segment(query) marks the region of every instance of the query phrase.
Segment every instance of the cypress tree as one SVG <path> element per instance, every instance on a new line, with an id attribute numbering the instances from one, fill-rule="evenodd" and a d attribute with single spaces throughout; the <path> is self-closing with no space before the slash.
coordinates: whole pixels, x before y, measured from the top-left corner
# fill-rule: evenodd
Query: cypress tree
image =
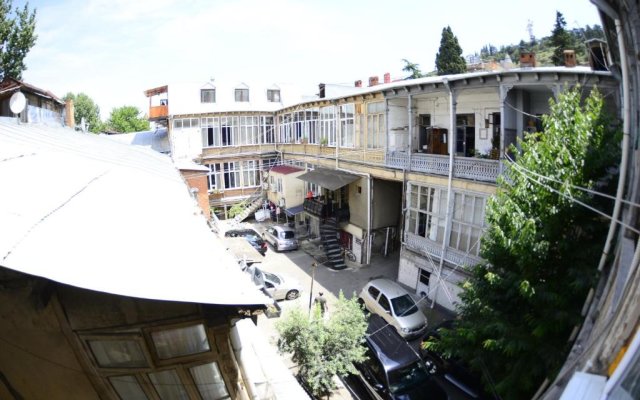
<path id="1" fill-rule="evenodd" d="M 450 27 L 448 25 L 445 29 L 443 27 L 439 51 L 436 56 L 436 62 L 437 74 L 440 75 L 457 74 L 466 72 L 466 63 L 464 59 L 461 55 L 462 51 L 457 38 L 453 33 Z"/>

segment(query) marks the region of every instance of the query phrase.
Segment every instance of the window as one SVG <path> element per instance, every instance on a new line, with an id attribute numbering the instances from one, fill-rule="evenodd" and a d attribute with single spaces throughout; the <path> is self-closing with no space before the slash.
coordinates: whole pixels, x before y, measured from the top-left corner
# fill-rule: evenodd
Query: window
<path id="1" fill-rule="evenodd" d="M 234 130 L 233 121 L 234 117 L 221 117 L 220 120 L 221 146 L 231 146 L 235 145 L 235 134 Z"/>
<path id="2" fill-rule="evenodd" d="M 345 147 L 353 147 L 354 145 L 355 126 L 354 123 L 354 112 L 355 114 L 354 104 L 347 104 L 339 106 L 340 112 L 340 122 L 341 126 L 340 139 L 340 146 Z"/>
<path id="3" fill-rule="evenodd" d="M 442 189 L 430 187 L 424 187 L 416 185 L 410 185 L 408 224 L 407 232 L 441 243 L 444 239 L 446 216 L 446 191 Z"/>
<path id="4" fill-rule="evenodd" d="M 235 89 L 235 101 L 238 102 L 249 102 L 249 89 L 244 88 L 242 89 Z"/>
<path id="5" fill-rule="evenodd" d="M 335 146 L 336 142 L 336 129 L 335 106 L 330 106 L 326 107 L 320 107 L 320 115 L 321 133 L 320 144 Z"/>
<path id="6" fill-rule="evenodd" d="M 223 189 L 220 184 L 220 164 L 208 164 L 209 172 L 207 173 L 208 183 L 208 190 L 216 190 Z"/>
<path id="7" fill-rule="evenodd" d="M 277 192 L 282 194 L 283 192 L 283 181 L 281 177 L 278 177 L 276 181 L 276 190 Z"/>
<path id="8" fill-rule="evenodd" d="M 151 335 L 158 359 L 166 359 L 194 354 L 205 352 L 210 350 L 210 348 L 203 323 L 193 326 L 170 329 L 152 332 Z"/>
<path id="9" fill-rule="evenodd" d="M 200 93 L 201 97 L 201 103 L 214 103 L 216 102 L 215 89 L 201 89 Z"/>
<path id="10" fill-rule="evenodd" d="M 148 363 L 142 349 L 141 343 L 135 339 L 98 339 L 96 340 L 88 340 L 89 346 L 98 366 L 108 368 L 127 368 L 146 367 Z"/>
<path id="11" fill-rule="evenodd" d="M 384 147 L 386 134 L 384 102 L 367 103 L 367 148 L 379 148 Z"/>
<path id="12" fill-rule="evenodd" d="M 148 375 L 161 400 L 190 399 L 178 375 L 175 370 L 167 370 L 165 371 L 149 373 Z"/>
<path id="13" fill-rule="evenodd" d="M 240 169 L 239 162 L 231 162 L 227 163 L 223 163 L 223 168 L 224 186 L 226 189 L 241 188 L 240 175 Z"/>
<path id="14" fill-rule="evenodd" d="M 259 144 L 259 135 L 258 130 L 260 117 L 254 116 L 242 116 L 239 118 L 240 124 L 240 140 L 238 144 L 240 145 Z"/>
<path id="15" fill-rule="evenodd" d="M 274 121 L 273 117 L 266 116 L 261 117 L 260 134 L 263 143 L 275 143 Z"/>
<path id="16" fill-rule="evenodd" d="M 120 376 L 108 377 L 109 381 L 120 398 L 124 400 L 147 400 L 148 398 L 144 392 L 141 386 L 137 380 L 135 376 L 129 375 L 124 376 Z"/>
<path id="17" fill-rule="evenodd" d="M 216 362 L 212 362 L 210 363 L 190 368 L 190 372 L 196 384 L 198 390 L 203 400 L 214 400 L 229 399 L 230 397 L 224 381 Z"/>
<path id="18" fill-rule="evenodd" d="M 420 283 L 425 284 L 423 285 L 429 286 L 429 283 L 431 274 L 429 271 L 422 269 L 420 269 L 420 278 L 419 276 Z"/>
<path id="19" fill-rule="evenodd" d="M 380 293 L 380 292 L 376 287 L 372 286 L 370 286 L 368 290 L 368 292 L 372 297 L 373 299 L 377 299 L 377 298 Z"/>
<path id="20" fill-rule="evenodd" d="M 259 186 L 259 175 L 258 162 L 255 160 L 251 160 L 247 161 L 243 161 L 242 165 L 243 187 L 254 187 Z"/>
<path id="21" fill-rule="evenodd" d="M 378 302 L 381 307 L 386 311 L 391 311 L 390 303 L 389 302 L 387 298 L 384 294 L 381 294 L 379 299 Z"/>
<path id="22" fill-rule="evenodd" d="M 268 91 L 267 89 L 267 100 L 270 102 L 279 102 L 281 101 L 280 96 L 280 90 L 269 89 Z"/>
<path id="23" fill-rule="evenodd" d="M 203 147 L 219 147 L 221 144 L 221 138 L 219 121 L 219 117 L 211 117 L 207 118 L 201 118 L 201 130 L 203 143 Z"/>
<path id="24" fill-rule="evenodd" d="M 484 197 L 476 196 L 465 193 L 455 193 L 454 198 L 454 210 L 451 229 L 450 243 L 449 246 L 459 250 L 476 256 L 479 254 L 480 240 L 484 226 L 484 214 L 486 201 Z"/>
<path id="25" fill-rule="evenodd" d="M 197 118 L 186 118 L 184 119 L 178 119 L 174 120 L 173 127 L 177 129 L 199 128 L 199 119 Z"/>

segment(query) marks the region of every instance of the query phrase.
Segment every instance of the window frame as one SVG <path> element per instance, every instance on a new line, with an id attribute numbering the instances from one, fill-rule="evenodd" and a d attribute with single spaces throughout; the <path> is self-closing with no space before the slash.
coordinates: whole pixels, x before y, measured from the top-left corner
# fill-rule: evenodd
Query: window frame
<path id="1" fill-rule="evenodd" d="M 280 89 L 267 89 L 267 98 L 268 102 L 273 102 L 280 103 L 281 101 L 281 93 Z"/>
<path id="2" fill-rule="evenodd" d="M 207 104 L 212 103 L 216 103 L 216 89 L 214 88 L 201 88 L 200 91 L 200 102 L 203 103 Z"/>
<path id="3" fill-rule="evenodd" d="M 250 97 L 249 88 L 235 88 L 234 90 L 234 94 L 235 102 L 250 102 Z"/>

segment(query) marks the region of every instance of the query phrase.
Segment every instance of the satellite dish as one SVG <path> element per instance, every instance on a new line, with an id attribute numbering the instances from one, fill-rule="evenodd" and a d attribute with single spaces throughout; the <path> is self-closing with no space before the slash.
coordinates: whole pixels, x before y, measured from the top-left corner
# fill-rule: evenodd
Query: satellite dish
<path id="1" fill-rule="evenodd" d="M 21 92 L 16 92 L 11 96 L 10 101 L 10 109 L 14 114 L 18 114 L 24 110 L 26 106 L 26 99 L 23 93 Z"/>

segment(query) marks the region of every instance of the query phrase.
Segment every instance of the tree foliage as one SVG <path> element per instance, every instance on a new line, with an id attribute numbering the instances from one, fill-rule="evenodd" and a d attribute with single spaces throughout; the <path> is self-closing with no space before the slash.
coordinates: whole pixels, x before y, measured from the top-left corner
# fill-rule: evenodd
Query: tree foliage
<path id="1" fill-rule="evenodd" d="M 561 12 L 556 11 L 556 21 L 550 39 L 550 43 L 554 50 L 553 49 L 552 61 L 554 65 L 559 66 L 564 65 L 564 50 L 571 49 L 575 47 L 571 36 L 565 28 L 566 26 L 566 22 Z"/>
<path id="2" fill-rule="evenodd" d="M 27 2 L 22 9 L 17 8 L 12 11 L 12 0 L 0 0 L 0 80 L 6 77 L 10 77 L 20 80 L 23 71 L 27 70 L 24 59 L 30 50 L 35 44 L 37 37 L 35 33 L 35 22 L 36 10 L 30 10 Z"/>
<path id="3" fill-rule="evenodd" d="M 367 324 L 366 318 L 355 296 L 351 299 L 346 299 L 341 291 L 337 303 L 333 308 L 327 319 L 323 318 L 317 305 L 310 318 L 301 308 L 291 310 L 276 326 L 280 334 L 278 342 L 279 350 L 283 353 L 291 353 L 292 359 L 298 366 L 298 377 L 316 397 L 328 395 L 334 388 L 333 375 L 344 376 L 351 373 L 357 373 L 352 363 L 365 361 L 365 349 L 363 345 Z"/>
<path id="4" fill-rule="evenodd" d="M 436 66 L 438 75 L 458 74 L 466 72 L 466 64 L 465 60 L 462 56 L 462 49 L 459 44 L 457 37 L 453 33 L 450 27 L 443 28 L 439 50 L 436 56 Z"/>
<path id="5" fill-rule="evenodd" d="M 73 100 L 74 104 L 74 120 L 76 126 L 81 126 L 83 118 L 88 126 L 89 131 L 97 133 L 103 130 L 104 125 L 100 118 L 100 111 L 98 105 L 89 96 L 83 93 L 74 94 L 70 92 L 63 97 L 64 101 Z"/>
<path id="6" fill-rule="evenodd" d="M 406 59 L 401 60 L 405 63 L 405 64 L 403 68 L 403 71 L 409 72 L 411 74 L 405 79 L 413 79 L 420 78 L 424 76 L 419 67 L 419 64 L 413 63 Z"/>
<path id="7" fill-rule="evenodd" d="M 133 106 L 123 106 L 118 108 L 113 109 L 106 123 L 107 129 L 122 133 L 137 132 L 151 129 L 149 122 L 143 115 L 141 118 L 141 113 L 137 107 Z"/>
<path id="8" fill-rule="evenodd" d="M 582 104 L 580 87 L 561 94 L 557 103 L 552 102 L 550 115 L 543 117 L 544 132 L 528 135 L 520 144 L 517 161 L 509 166 L 504 177 L 499 180 L 497 193 L 489 202 L 487 209 L 488 230 L 482 240 L 481 255 L 487 262 L 473 268 L 471 279 L 463 285 L 457 327 L 442 333 L 441 340 L 427 344 L 450 355 L 463 358 L 473 367 L 488 373 L 498 392 L 506 399 L 530 398 L 545 378 L 553 379 L 565 359 L 570 346 L 568 342 L 572 329 L 581 322 L 581 309 L 588 290 L 597 279 L 597 267 L 609 221 L 575 202 L 580 200 L 610 215 L 611 203 L 575 188 L 578 186 L 613 193 L 611 167 L 617 165 L 619 155 L 618 136 L 609 129 L 602 107 L 602 98 L 596 90 Z"/>

